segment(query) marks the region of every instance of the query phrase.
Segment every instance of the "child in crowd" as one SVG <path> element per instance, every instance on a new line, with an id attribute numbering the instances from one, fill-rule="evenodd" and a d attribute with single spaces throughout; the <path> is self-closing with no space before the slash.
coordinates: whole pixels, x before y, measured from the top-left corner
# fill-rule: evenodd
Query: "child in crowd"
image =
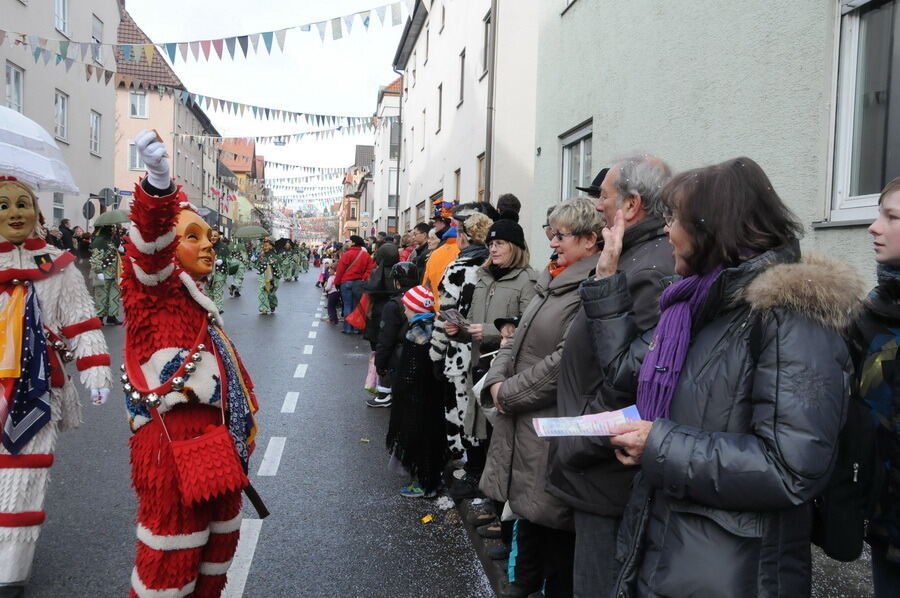
<path id="1" fill-rule="evenodd" d="M 333 267 L 329 265 L 323 268 L 322 276 L 325 278 L 324 287 L 324 291 L 326 294 L 328 316 L 327 321 L 333 325 L 337 325 L 338 321 L 337 311 L 340 300 L 340 293 L 334 284 L 335 276 Z"/>
<path id="2" fill-rule="evenodd" d="M 427 287 L 419 285 L 406 292 L 401 300 L 409 326 L 404 334 L 397 373 L 392 389 L 393 402 L 386 444 L 394 466 L 399 466 L 411 479 L 409 485 L 399 490 L 402 496 L 412 498 L 429 498 L 436 495 L 447 460 L 446 434 L 442 401 L 434 401 L 433 390 L 435 382 L 429 351 L 435 313 L 433 293 Z"/>
<path id="3" fill-rule="evenodd" d="M 317 283 L 316 284 L 317 287 L 324 287 L 326 284 L 328 276 L 330 266 L 332 265 L 332 261 L 330 258 L 326 258 L 321 261 L 321 268 Z M 332 271 L 333 274 L 333 268 Z"/>

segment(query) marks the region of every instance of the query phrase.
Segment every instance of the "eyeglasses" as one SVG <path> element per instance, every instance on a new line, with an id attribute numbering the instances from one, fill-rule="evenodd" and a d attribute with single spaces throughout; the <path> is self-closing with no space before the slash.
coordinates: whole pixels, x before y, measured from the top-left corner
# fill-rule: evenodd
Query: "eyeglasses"
<path id="1" fill-rule="evenodd" d="M 556 238 L 555 239 L 561 242 L 565 238 L 571 236 L 577 236 L 577 233 L 571 232 L 565 233 L 556 231 L 556 232 L 551 234 L 550 239 Z"/>

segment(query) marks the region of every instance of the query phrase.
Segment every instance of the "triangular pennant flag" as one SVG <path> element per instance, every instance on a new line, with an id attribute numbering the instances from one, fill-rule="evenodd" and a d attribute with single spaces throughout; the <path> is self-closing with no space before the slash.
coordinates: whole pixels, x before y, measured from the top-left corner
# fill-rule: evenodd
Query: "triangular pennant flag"
<path id="1" fill-rule="evenodd" d="M 75 60 L 70 58 L 66 58 L 68 59 L 65 59 L 66 70 L 68 73 L 72 66 L 75 62 Z"/>
<path id="2" fill-rule="evenodd" d="M 102 78 L 104 69 L 103 69 L 99 67 L 95 67 L 95 78 L 97 82 L 100 82 Z"/>
<path id="3" fill-rule="evenodd" d="M 238 42 L 243 53 L 246 59 L 247 55 L 249 44 L 249 38 L 246 34 L 238 37 Z"/>
<path id="4" fill-rule="evenodd" d="M 392 25 L 396 26 L 401 24 L 401 7 L 400 2 L 394 2 L 391 6 Z"/>
<path id="5" fill-rule="evenodd" d="M 80 44 L 79 42 L 81 54 L 81 60 L 84 61 L 90 48 L 91 44 L 90 42 L 81 42 Z"/>
<path id="6" fill-rule="evenodd" d="M 324 41 L 325 33 L 326 22 L 325 21 L 321 21 L 321 22 L 314 23 L 318 30 L 320 37 L 321 41 L 325 42 Z"/>
<path id="7" fill-rule="evenodd" d="M 352 29 L 352 25 L 354 17 L 354 14 L 352 14 L 344 16 L 344 24 L 346 28 L 348 36 L 349 34 L 350 36 Z"/>
<path id="8" fill-rule="evenodd" d="M 240 104 L 239 109 L 241 117 L 243 117 L 246 107 L 246 105 L 244 104 Z"/>
<path id="9" fill-rule="evenodd" d="M 382 5 L 384 6 L 379 6 L 375 8 L 376 12 L 381 24 L 383 25 L 385 21 L 385 17 L 387 5 Z"/>
<path id="10" fill-rule="evenodd" d="M 155 51 L 155 47 L 151 44 L 144 44 L 143 47 L 143 54 L 148 66 L 152 66 Z"/>
<path id="11" fill-rule="evenodd" d="M 236 37 L 230 37 L 225 39 L 225 42 L 229 53 L 233 61 L 234 57 L 236 44 Z"/>
<path id="12" fill-rule="evenodd" d="M 177 43 L 166 43 L 164 46 L 165 50 L 169 57 L 171 63 L 173 64 L 175 63 L 175 59 L 177 47 Z"/>
<path id="13" fill-rule="evenodd" d="M 133 46 L 130 44 L 124 44 L 120 47 L 121 49 L 121 54 L 123 62 L 131 62 L 133 59 Z"/>
<path id="14" fill-rule="evenodd" d="M 178 43 L 178 48 L 183 62 L 187 62 L 188 44 L 187 42 Z"/>
<path id="15" fill-rule="evenodd" d="M 200 45 L 200 41 L 194 41 L 189 43 L 189 46 L 192 54 L 195 61 L 199 60 Z"/>
<path id="16" fill-rule="evenodd" d="M 56 54 L 55 59 L 55 65 L 59 65 L 62 61 L 63 60 L 63 56 L 60 54 Z"/>
<path id="17" fill-rule="evenodd" d="M 342 38 L 342 31 L 341 20 L 339 17 L 331 20 L 332 36 L 332 40 L 338 40 Z"/>
<path id="18" fill-rule="evenodd" d="M 258 118 L 258 114 L 259 110 L 257 106 L 253 105 L 255 106 L 251 106 L 253 112 L 254 118 Z"/>
<path id="19" fill-rule="evenodd" d="M 287 29 L 283 29 L 275 32 L 276 39 L 279 47 L 282 52 L 284 51 L 285 40 L 286 34 Z"/>
<path id="20" fill-rule="evenodd" d="M 68 49 L 71 41 L 65 40 L 59 40 L 59 53 L 63 58 L 67 58 Z M 2 44 L 2 37 L 0 37 L 0 44 Z"/>
<path id="21" fill-rule="evenodd" d="M 42 49 L 46 49 L 48 41 L 47 39 L 42 37 L 38 37 L 38 44 Z"/>
<path id="22" fill-rule="evenodd" d="M 180 94 L 180 101 L 183 105 L 187 104 L 190 98 L 190 93 L 185 90 L 181 90 L 179 96 Z"/>
<path id="23" fill-rule="evenodd" d="M 203 40 L 199 42 L 204 55 L 204 56 L 207 61 L 209 60 L 211 41 L 209 40 Z"/>
<path id="24" fill-rule="evenodd" d="M 367 10 L 360 13 L 360 18 L 365 29 L 368 30 L 370 22 L 371 11 Z"/>
<path id="25" fill-rule="evenodd" d="M 224 43 L 222 39 L 217 39 L 212 41 L 213 46 L 220 60 L 221 60 L 223 52 Z"/>
<path id="26" fill-rule="evenodd" d="M 93 66 L 89 64 L 83 66 L 85 66 L 85 71 L 86 81 L 90 81 L 92 74 L 93 76 Z"/>
<path id="27" fill-rule="evenodd" d="M 254 53 L 258 52 L 258 47 L 260 36 L 259 32 L 254 34 L 250 35 L 250 41 L 253 48 Z"/>
<path id="28" fill-rule="evenodd" d="M 41 52 L 44 65 L 47 65 L 52 55 L 53 54 L 49 51 L 42 49 Z"/>
<path id="29" fill-rule="evenodd" d="M 272 45 L 273 39 L 273 32 L 265 32 L 261 34 L 268 53 L 271 54 Z"/>
<path id="30" fill-rule="evenodd" d="M 104 74 L 105 84 L 107 87 L 109 83 L 115 73 L 113 72 L 115 71 L 105 70 Z"/>
<path id="31" fill-rule="evenodd" d="M 32 53 L 33 58 L 35 63 L 37 63 L 40 58 L 43 51 L 39 46 L 35 45 L 33 48 Z"/>
<path id="32" fill-rule="evenodd" d="M 303 32 L 307 32 L 311 31 L 311 25 L 309 24 L 305 24 L 301 26 L 300 29 Z"/>

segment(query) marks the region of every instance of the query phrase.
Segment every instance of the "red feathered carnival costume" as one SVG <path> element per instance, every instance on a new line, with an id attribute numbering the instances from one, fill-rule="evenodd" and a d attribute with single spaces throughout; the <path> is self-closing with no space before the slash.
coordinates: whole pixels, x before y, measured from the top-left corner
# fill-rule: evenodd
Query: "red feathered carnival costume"
<path id="1" fill-rule="evenodd" d="M 247 483 L 245 474 L 256 431 L 252 414 L 258 409 L 251 382 L 230 340 L 222 330 L 218 311 L 176 259 L 176 225 L 185 195 L 178 190 L 157 198 L 137 184 L 131 209 L 132 222 L 121 287 L 126 319 L 125 372 L 123 379 L 133 436 L 130 442 L 133 485 L 138 497 L 136 562 L 131 577 L 131 596 L 175 598 L 185 596 L 200 598 L 219 596 L 224 588 L 227 571 L 237 545 L 241 519 L 241 487 Z M 193 439 L 224 423 L 223 435 L 242 479 L 222 492 L 222 451 L 207 454 Z M 176 459 L 178 445 L 184 443 L 188 466 Z"/>
<path id="2" fill-rule="evenodd" d="M 16 245 L 0 236 L 0 437 L 0 586 L 23 586 L 29 577 L 35 546 L 46 514 L 42 509 L 58 432 L 81 424 L 81 408 L 74 383 L 64 369 L 64 364 L 74 359 L 82 384 L 93 391 L 104 389 L 104 400 L 111 382 L 110 359 L 93 303 L 81 274 L 74 266 L 72 254 L 48 245 L 43 239 L 35 237 L 32 230 L 25 241 Z M 7 190 L 0 194 L 7 198 L 30 188 L 11 177 L 0 177 L 0 182 Z"/>

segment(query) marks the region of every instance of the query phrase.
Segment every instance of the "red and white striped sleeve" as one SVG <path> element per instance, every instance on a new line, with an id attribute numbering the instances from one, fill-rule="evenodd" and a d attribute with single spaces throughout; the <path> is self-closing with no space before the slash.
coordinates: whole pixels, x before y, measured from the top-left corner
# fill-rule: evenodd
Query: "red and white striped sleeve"
<path id="1" fill-rule="evenodd" d="M 134 199 L 131 205 L 131 219 L 134 225 L 129 232 L 126 254 L 127 258 L 124 270 L 124 277 L 144 288 L 144 292 L 152 292 L 151 289 L 167 286 L 162 284 L 173 278 L 176 267 L 175 263 L 176 233 L 175 229 L 183 195 L 178 188 L 170 194 L 162 196 L 154 196 L 147 193 L 138 182 L 135 186 Z"/>
<path id="2" fill-rule="evenodd" d="M 89 389 L 110 388 L 112 381 L 110 366 L 111 361 L 105 338 L 102 332 L 102 323 L 96 316 L 96 309 L 92 298 L 88 292 L 83 276 L 75 266 L 69 266 L 51 280 L 60 279 L 63 288 L 57 291 L 59 299 L 56 311 L 56 316 L 60 324 L 60 332 L 67 340 L 67 344 L 75 359 L 76 368 L 79 372 L 82 384 Z"/>

